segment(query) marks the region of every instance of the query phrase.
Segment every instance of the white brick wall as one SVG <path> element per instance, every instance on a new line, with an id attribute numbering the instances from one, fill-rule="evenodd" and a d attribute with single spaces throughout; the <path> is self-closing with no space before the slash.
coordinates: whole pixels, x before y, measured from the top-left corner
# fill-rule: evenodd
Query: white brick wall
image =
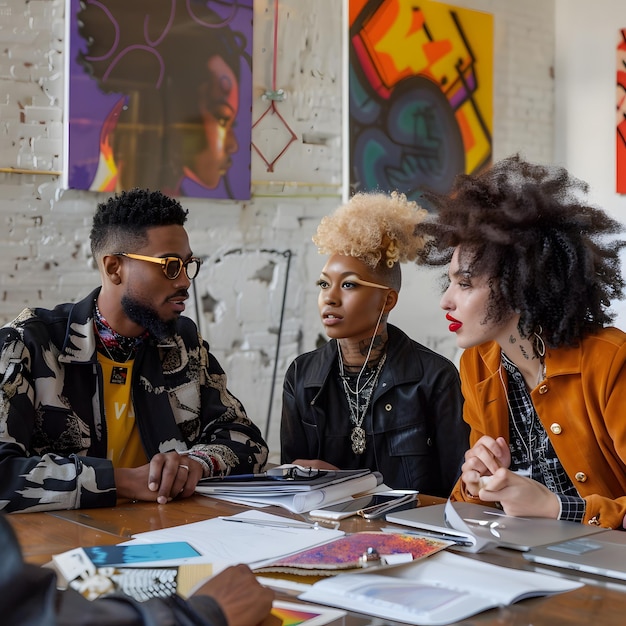
<path id="1" fill-rule="evenodd" d="M 194 251 L 208 258 L 196 285 L 199 311 L 213 299 L 213 313 L 200 313 L 199 324 L 230 377 L 230 388 L 242 399 L 252 418 L 265 428 L 287 262 L 284 251 L 292 252 L 272 414 L 271 447 L 276 452 L 282 375 L 293 356 L 313 348 L 322 331 L 317 314 L 315 281 L 322 261 L 309 240 L 320 218 L 338 206 L 342 181 L 342 24 L 339 0 L 280 0 L 277 85 L 288 93 L 279 110 L 299 137 L 270 174 L 254 152 L 252 158 L 253 200 L 241 203 L 184 200 L 190 211 L 189 230 Z M 98 194 L 61 190 L 59 176 L 8 173 L 0 173 L 0 323 L 13 318 L 26 304 L 46 306 L 83 297 L 99 280 L 89 256 L 88 233 Z M 64 0 L 0 0 L 0 167 L 60 171 L 62 161 Z M 494 151 L 496 159 L 519 150 L 530 159 L 549 161 L 553 155 L 553 58 L 554 0 L 467 0 L 455 4 L 495 14 Z M 407 267 L 400 306 L 391 318 L 416 338 L 452 356 L 455 350 L 438 313 L 436 289 L 431 274 Z M 253 120 L 268 106 L 259 96 L 271 87 L 273 1 L 255 0 Z M 272 149 L 273 134 L 266 128 L 252 136 L 257 145 Z"/>

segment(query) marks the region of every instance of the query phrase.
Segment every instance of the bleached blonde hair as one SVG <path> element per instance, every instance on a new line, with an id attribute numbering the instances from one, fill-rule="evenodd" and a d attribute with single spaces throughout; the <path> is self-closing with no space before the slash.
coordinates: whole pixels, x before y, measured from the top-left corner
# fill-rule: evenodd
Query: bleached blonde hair
<path id="1" fill-rule="evenodd" d="M 427 211 L 418 206 L 415 202 L 407 200 L 406 195 L 394 191 L 389 194 L 378 192 L 361 192 L 356 194 L 346 203 L 340 206 L 333 214 L 323 217 L 312 239 L 321 254 L 350 256 L 358 258 L 373 270 L 386 268 L 391 269 L 398 263 L 415 260 L 425 247 L 425 239 L 414 234 L 415 228 L 427 215 Z"/>

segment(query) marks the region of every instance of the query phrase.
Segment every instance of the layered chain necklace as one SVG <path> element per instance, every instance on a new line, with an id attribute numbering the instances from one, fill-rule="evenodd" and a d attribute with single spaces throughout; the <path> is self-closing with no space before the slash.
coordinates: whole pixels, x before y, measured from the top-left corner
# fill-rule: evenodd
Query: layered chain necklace
<path id="1" fill-rule="evenodd" d="M 510 376 L 515 376 L 516 371 L 521 382 L 519 384 L 524 385 L 522 374 L 521 374 L 515 364 L 502 353 L 498 374 L 504 393 L 509 413 L 509 422 L 513 427 L 517 435 L 517 439 L 523 447 L 525 452 L 528 463 L 528 470 L 523 471 L 519 470 L 520 474 L 532 477 L 533 471 L 533 443 L 537 438 L 536 425 L 535 420 L 536 416 L 536 412 L 530 400 L 530 408 L 525 426 L 526 432 L 526 436 L 523 435 L 517 422 L 517 415 L 521 413 L 521 408 L 518 414 L 514 412 L 509 399 L 508 388 L 504 380 L 502 372 L 503 366 L 507 371 Z M 537 385 L 546 378 L 546 368 L 545 363 L 541 360 L 537 378 Z"/>
<path id="2" fill-rule="evenodd" d="M 349 384 L 349 377 L 345 372 L 341 348 L 339 345 L 338 350 L 339 371 L 342 384 L 348 403 L 350 414 L 350 420 L 353 426 L 350 436 L 352 449 L 355 454 L 362 454 L 366 447 L 366 433 L 362 426 L 366 414 L 368 409 L 381 371 L 386 360 L 386 352 L 382 355 L 376 368 L 371 370 L 369 374 L 361 385 L 361 378 L 367 366 L 367 358 L 356 378 L 354 389 Z"/>
<path id="3" fill-rule="evenodd" d="M 147 332 L 138 337 L 125 337 L 116 332 L 109 324 L 100 311 L 96 302 L 94 302 L 94 323 L 98 340 L 98 344 L 103 350 L 110 360 L 119 363 L 125 363 L 135 356 L 136 351 L 140 345 L 147 336 Z"/>

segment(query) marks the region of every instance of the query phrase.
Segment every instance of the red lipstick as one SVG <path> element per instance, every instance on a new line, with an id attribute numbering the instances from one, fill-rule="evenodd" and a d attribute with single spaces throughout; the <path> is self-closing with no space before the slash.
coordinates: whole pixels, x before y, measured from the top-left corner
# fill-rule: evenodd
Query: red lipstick
<path id="1" fill-rule="evenodd" d="M 461 322 L 457 320 L 448 313 L 446 313 L 446 319 L 450 322 L 449 327 L 449 331 L 452 332 L 456 332 L 462 327 L 462 323 Z"/>

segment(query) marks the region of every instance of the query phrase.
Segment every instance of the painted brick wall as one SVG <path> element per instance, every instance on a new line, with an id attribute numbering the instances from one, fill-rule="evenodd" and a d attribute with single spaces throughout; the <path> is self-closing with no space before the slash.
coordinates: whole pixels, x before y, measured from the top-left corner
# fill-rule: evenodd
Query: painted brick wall
<path id="1" fill-rule="evenodd" d="M 277 69 L 277 84 L 287 92 L 287 100 L 278 106 L 299 138 L 270 174 L 255 153 L 252 158 L 253 200 L 241 203 L 184 200 L 190 211 L 189 230 L 193 250 L 207 259 L 195 286 L 194 299 L 189 309 L 230 377 L 230 388 L 243 400 L 251 417 L 265 430 L 274 376 L 270 445 L 276 453 L 282 376 L 290 360 L 302 351 L 313 349 L 322 332 L 317 313 L 315 280 L 323 262 L 309 240 L 320 218 L 334 209 L 342 199 L 342 19 L 339 0 L 280 0 Z M 64 65 L 64 0 L 0 0 L 0 301 L 0 323 L 10 320 L 25 306 L 49 306 L 83 297 L 100 281 L 89 254 L 88 235 L 94 205 L 104 197 L 97 194 L 62 190 L 58 175 L 62 161 Z M 553 155 L 553 88 L 554 6 L 552 0 L 469 0 L 455 4 L 495 14 L 494 152 L 496 159 L 519 150 L 530 159 L 548 161 Z M 407 268 L 400 306 L 390 319 L 416 338 L 453 358 L 455 350 L 438 311 L 435 277 L 415 268 Z M 271 87 L 274 1 L 255 0 L 253 120 L 268 106 L 260 96 Z M 264 151 L 274 155 L 284 137 L 273 118 L 254 132 L 253 141 Z M 36 170 L 30 174 L 7 172 L 8 168 Z"/>

